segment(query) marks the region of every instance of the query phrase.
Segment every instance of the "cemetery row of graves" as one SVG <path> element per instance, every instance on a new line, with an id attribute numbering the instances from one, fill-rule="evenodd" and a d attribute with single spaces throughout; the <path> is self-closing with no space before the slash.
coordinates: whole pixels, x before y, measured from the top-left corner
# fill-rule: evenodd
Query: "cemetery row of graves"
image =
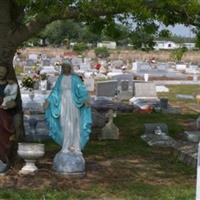
<path id="1" fill-rule="evenodd" d="M 129 66 L 122 60 L 99 60 L 95 62 L 90 58 L 84 58 L 72 54 L 65 56 L 58 55 L 54 58 L 42 53 L 28 55 L 25 59 L 17 55 L 14 61 L 18 73 L 18 79 L 21 89 L 24 114 L 25 141 L 45 144 L 45 154 L 37 162 L 38 171 L 33 174 L 23 175 L 18 173 L 24 164 L 22 159 L 18 158 L 13 168 L 9 169 L 7 176 L 1 178 L 0 185 L 7 190 L 0 190 L 0 196 L 4 199 L 62 199 L 66 198 L 71 199 L 97 198 L 102 199 L 182 199 L 194 199 L 196 183 L 196 172 L 198 144 L 200 137 L 200 121 L 198 114 L 200 107 L 197 96 L 200 92 L 199 77 L 200 71 L 198 66 L 189 64 L 162 63 L 154 61 L 135 61 Z M 52 160 L 59 147 L 50 140 L 44 117 L 43 103 L 51 91 L 60 72 L 60 63 L 67 60 L 74 65 L 74 71 L 82 77 L 91 95 L 90 104 L 92 108 L 93 123 L 90 141 L 83 153 L 86 159 L 86 176 L 77 179 L 60 176 L 54 173 L 51 167 Z M 29 85 L 23 82 L 30 76 L 33 84 Z M 17 190 L 9 189 L 15 186 Z M 34 191 L 30 192 L 31 187 Z"/>

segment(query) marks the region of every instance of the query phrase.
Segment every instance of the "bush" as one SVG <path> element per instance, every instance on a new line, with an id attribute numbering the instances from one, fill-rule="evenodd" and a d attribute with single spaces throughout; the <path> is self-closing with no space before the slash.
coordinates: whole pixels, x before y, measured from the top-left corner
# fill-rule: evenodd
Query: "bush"
<path id="1" fill-rule="evenodd" d="M 174 59 L 176 62 L 180 62 L 185 52 L 187 52 L 187 48 L 183 47 L 184 48 L 175 49 L 177 50 L 173 51 L 171 56 L 173 60 Z"/>
<path id="2" fill-rule="evenodd" d="M 110 54 L 107 48 L 105 47 L 98 47 L 100 48 L 96 48 L 95 51 L 96 56 L 100 58 L 106 58 L 110 56 Z"/>
<path id="3" fill-rule="evenodd" d="M 81 54 L 83 52 L 88 49 L 87 45 L 84 43 L 78 43 L 74 45 L 73 50 Z"/>

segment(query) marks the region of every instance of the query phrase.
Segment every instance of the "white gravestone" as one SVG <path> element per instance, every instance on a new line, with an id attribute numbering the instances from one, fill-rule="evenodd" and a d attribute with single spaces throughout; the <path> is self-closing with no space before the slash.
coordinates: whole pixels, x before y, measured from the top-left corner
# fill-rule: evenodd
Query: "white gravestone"
<path id="1" fill-rule="evenodd" d="M 144 81 L 147 82 L 148 82 L 149 78 L 149 74 L 147 73 L 145 73 L 144 76 Z"/>
<path id="2" fill-rule="evenodd" d="M 157 94 L 156 91 L 156 87 L 154 83 L 152 82 L 144 82 L 140 83 L 135 83 L 134 92 L 134 97 L 133 97 L 128 101 L 132 104 L 133 102 L 133 105 L 135 101 L 139 99 L 149 99 L 149 100 L 151 99 L 158 100 Z"/>
<path id="3" fill-rule="evenodd" d="M 157 98 L 156 89 L 155 84 L 150 82 L 146 83 L 135 83 L 135 97 L 152 97 Z"/>
<path id="4" fill-rule="evenodd" d="M 90 78 L 86 78 L 88 79 L 84 79 L 84 83 L 86 87 L 88 90 L 89 91 L 91 92 L 94 91 L 94 79 Z"/>

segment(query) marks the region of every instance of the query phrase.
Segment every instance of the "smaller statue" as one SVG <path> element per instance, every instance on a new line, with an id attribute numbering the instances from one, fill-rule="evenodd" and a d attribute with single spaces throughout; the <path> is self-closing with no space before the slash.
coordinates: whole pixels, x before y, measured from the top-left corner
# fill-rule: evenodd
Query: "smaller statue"
<path id="1" fill-rule="evenodd" d="M 7 80 L 7 84 L 4 90 L 4 95 L 5 95 L 3 99 L 3 101 L 1 105 L 5 110 L 6 108 L 7 101 L 8 102 L 13 100 L 14 101 L 15 101 L 17 96 L 17 91 L 18 87 L 15 81 L 11 80 Z"/>

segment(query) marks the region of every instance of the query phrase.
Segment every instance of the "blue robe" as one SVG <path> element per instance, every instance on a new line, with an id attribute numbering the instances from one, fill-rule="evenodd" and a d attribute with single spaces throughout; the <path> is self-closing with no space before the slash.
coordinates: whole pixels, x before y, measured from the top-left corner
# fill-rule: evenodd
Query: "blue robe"
<path id="1" fill-rule="evenodd" d="M 89 139 L 89 136 L 91 132 L 92 118 L 91 112 L 91 108 L 87 106 L 85 106 L 85 102 L 88 100 L 89 96 L 88 92 L 82 81 L 77 75 L 73 74 L 71 77 L 72 92 L 72 96 L 73 102 L 80 112 L 80 146 L 81 150 L 84 148 Z M 51 93 L 48 98 L 49 105 L 45 112 L 45 118 L 49 128 L 49 134 L 55 142 L 62 146 L 64 138 L 64 135 L 61 130 L 60 120 L 61 106 L 61 84 L 63 76 L 64 75 L 60 75 L 57 80 L 55 85 Z"/>

